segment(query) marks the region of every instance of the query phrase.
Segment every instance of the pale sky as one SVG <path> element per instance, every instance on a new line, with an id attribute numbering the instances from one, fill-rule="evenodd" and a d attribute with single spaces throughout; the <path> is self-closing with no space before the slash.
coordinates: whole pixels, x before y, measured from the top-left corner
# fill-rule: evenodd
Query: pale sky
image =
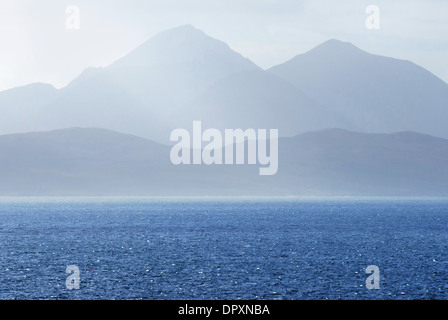
<path id="1" fill-rule="evenodd" d="M 333 38 L 351 42 L 363 50 L 373 53 L 414 61 L 448 83 L 448 0 L 346 0 L 342 1 L 324 0 L 163 0 L 0 0 L 0 90 L 35 82 L 50 83 L 59 88 L 64 86 L 87 67 L 108 65 L 160 31 L 186 24 L 191 24 L 212 37 L 226 42 L 230 47 L 264 68 L 284 62 L 298 54 L 302 53 L 329 39 Z M 380 10 L 380 30 L 368 30 L 365 25 L 366 9 L 370 5 L 376 5 Z M 66 26 L 66 8 L 70 5 L 76 5 L 80 11 L 80 30 L 69 30 Z"/>

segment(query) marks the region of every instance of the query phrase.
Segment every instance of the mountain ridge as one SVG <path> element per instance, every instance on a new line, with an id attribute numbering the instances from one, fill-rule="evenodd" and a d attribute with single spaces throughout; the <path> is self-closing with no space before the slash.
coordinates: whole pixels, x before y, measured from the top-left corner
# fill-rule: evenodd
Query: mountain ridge
<path id="1" fill-rule="evenodd" d="M 403 60 L 371 54 L 355 47 L 338 41 L 329 41 L 307 52 L 296 56 L 284 63 L 273 67 L 268 70 L 293 84 L 321 104 L 333 110 L 354 125 L 353 129 L 358 131 L 373 132 L 416 131 L 442 137 L 448 137 L 448 129 L 443 120 L 448 117 L 448 109 L 445 104 L 448 99 L 448 85 L 433 74 L 425 69 L 407 60 Z M 347 45 L 350 49 L 350 54 L 345 53 Z M 324 50 L 329 46 L 336 50 Z"/>
<path id="2" fill-rule="evenodd" d="M 312 49 L 268 70 L 263 70 L 224 43 L 189 25 L 162 31 L 110 65 L 102 68 L 87 68 L 67 86 L 58 90 L 37 86 L 0 93 L 0 111 L 7 116 L 0 118 L 0 133 L 43 131 L 73 127 L 99 127 L 132 134 L 165 143 L 173 129 L 187 125 L 194 120 L 201 120 L 210 127 L 225 128 L 244 127 L 278 127 L 281 136 L 293 136 L 300 133 L 334 127 L 363 132 L 377 132 L 414 131 L 448 138 L 448 128 L 444 121 L 448 116 L 448 85 L 428 71 L 408 61 L 374 55 L 358 48 L 351 43 L 333 39 L 326 41 Z M 7 101 L 6 95 L 13 97 Z"/>
<path id="3" fill-rule="evenodd" d="M 97 128 L 73 128 L 47 132 L 5 135 L 0 136 L 0 173 L 2 177 L 0 184 L 0 196 L 243 196 L 448 196 L 448 140 L 412 132 L 389 134 L 358 133 L 339 129 L 330 129 L 307 133 L 292 137 L 279 139 L 279 169 L 277 174 L 272 176 L 258 176 L 258 165 L 173 165 L 169 159 L 170 147 L 140 137 Z"/>

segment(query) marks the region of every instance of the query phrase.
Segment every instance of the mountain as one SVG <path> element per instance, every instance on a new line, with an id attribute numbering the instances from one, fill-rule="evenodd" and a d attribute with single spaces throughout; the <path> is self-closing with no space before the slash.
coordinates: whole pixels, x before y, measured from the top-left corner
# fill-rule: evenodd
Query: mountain
<path id="1" fill-rule="evenodd" d="M 269 69 L 269 71 L 291 83 L 322 105 L 327 107 L 347 121 L 341 128 L 365 132 L 390 133 L 400 131 L 415 131 L 448 138 L 448 127 L 445 122 L 448 117 L 448 85 L 444 82 L 423 68 L 409 61 L 402 60 L 375 55 L 362 51 L 350 43 L 334 40 L 330 40 L 305 53 L 301 54 L 282 64 Z"/>
<path id="2" fill-rule="evenodd" d="M 33 195 L 38 196 L 107 196 L 128 195 L 132 196 L 151 195 L 190 195 L 206 193 L 210 186 L 210 182 L 215 183 L 212 193 L 228 192 L 236 184 L 249 175 L 259 174 L 257 168 L 231 167 L 234 177 L 225 177 L 230 172 L 223 166 L 216 168 L 197 166 L 175 166 L 170 161 L 170 147 L 135 136 L 98 128 L 71 128 L 46 132 L 38 132 L 0 136 L 0 176 L 0 195 L 23 196 Z"/>
<path id="3" fill-rule="evenodd" d="M 411 62 L 369 54 L 348 43 L 335 40 L 327 41 L 308 52 L 297 56 L 288 62 L 265 71 L 221 41 L 212 38 L 189 24 L 162 32 L 107 67 L 86 69 L 66 87 L 58 90 L 49 85 L 35 84 L 0 92 L 0 134 L 23 132 L 45 131 L 75 127 L 96 127 L 135 135 L 166 144 L 173 128 L 190 127 L 193 120 L 201 120 L 205 127 L 223 128 L 277 128 L 281 137 L 291 137 L 305 132 L 333 128 L 375 133 L 389 133 L 401 131 L 413 131 L 448 138 L 448 127 L 445 123 L 448 116 L 448 85 L 424 69 Z"/>
<path id="4" fill-rule="evenodd" d="M 0 186 L 0 194 L 23 195 L 59 195 L 68 194 L 72 195 L 103 194 L 102 190 L 112 191 L 111 186 L 118 190 L 126 190 L 128 178 L 135 179 L 134 171 L 142 167 L 148 168 L 151 173 L 150 182 L 154 183 L 153 179 L 157 179 L 157 170 L 153 170 L 156 162 L 158 169 L 163 160 L 158 157 L 169 151 L 168 148 L 135 136 L 126 135 L 103 129 L 85 128 L 73 128 L 48 132 L 38 132 L 0 136 L 0 143 L 2 151 L 0 155 L 0 170 L 3 177 Z M 140 179 L 130 181 L 138 185 Z"/>
<path id="5" fill-rule="evenodd" d="M 428 135 L 412 132 L 402 132 L 387 134 L 372 134 L 352 132 L 340 129 L 329 129 L 316 132 L 308 133 L 291 138 L 282 139 L 279 152 L 280 156 L 279 165 L 286 170 L 279 170 L 279 174 L 275 178 L 279 180 L 285 194 L 299 194 L 303 193 L 312 195 L 321 194 L 352 195 L 388 195 L 425 196 L 448 195 L 448 140 Z"/>
<path id="6" fill-rule="evenodd" d="M 23 123 L 25 119 L 35 119 L 43 110 L 47 104 L 55 100 L 58 95 L 58 90 L 51 85 L 39 83 L 35 83 L 29 85 L 18 87 L 0 92 L 0 130 L 3 134 L 19 132 L 23 129 Z"/>
<path id="7" fill-rule="evenodd" d="M 283 196 L 307 196 L 311 195 L 334 196 L 448 196 L 448 140 L 411 132 L 388 134 L 365 134 L 336 129 L 317 131 L 279 140 L 279 169 L 277 174 L 272 176 L 258 176 L 258 165 L 172 165 L 169 159 L 170 147 L 131 135 L 96 128 L 74 128 L 61 130 L 0 136 L 0 176 L 0 196 L 187 196 L 238 196 L 242 195 Z"/>
<path id="8" fill-rule="evenodd" d="M 83 127 L 99 127 L 131 133 L 167 142 L 172 126 L 170 117 L 176 109 L 205 90 L 211 84 L 230 75 L 248 70 L 261 70 L 258 66 L 230 49 L 225 43 L 214 39 L 191 26 L 183 26 L 160 33 L 108 67 L 102 68 L 89 68 L 76 79 L 61 91 L 57 99 L 49 103 L 37 119 L 28 119 L 27 130 L 40 130 L 59 129 L 76 126 Z"/>
<path id="9" fill-rule="evenodd" d="M 175 128 L 189 126 L 193 120 L 201 120 L 210 127 L 223 128 L 278 128 L 281 135 L 294 135 L 305 131 L 340 126 L 340 118 L 286 81 L 261 69 L 248 59 L 235 52 L 224 42 L 211 38 L 201 31 L 187 25 L 162 32 L 112 64 L 103 68 L 88 68 L 67 86 L 59 91 L 55 99 L 49 99 L 44 107 L 39 113 L 22 121 L 22 126 L 15 132 L 44 131 L 74 127 L 98 127 L 137 135 L 164 143 L 168 142 L 170 132 Z M 33 105 L 33 101 L 29 99 L 28 104 Z"/>
<path id="10" fill-rule="evenodd" d="M 193 120 L 199 119 L 209 127 L 223 130 L 227 128 L 267 128 L 277 128 L 281 136 L 291 136 L 308 131 L 341 126 L 343 121 L 340 117 L 319 104 L 285 80 L 261 70 L 255 70 L 240 73 L 230 76 L 218 81 L 187 104 L 176 110 L 172 115 L 173 123 L 181 127 L 190 127 Z"/>

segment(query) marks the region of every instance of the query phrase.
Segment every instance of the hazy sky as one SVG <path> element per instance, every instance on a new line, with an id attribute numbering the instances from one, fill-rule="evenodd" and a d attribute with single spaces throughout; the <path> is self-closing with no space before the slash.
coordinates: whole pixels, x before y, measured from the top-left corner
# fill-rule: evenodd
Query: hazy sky
<path id="1" fill-rule="evenodd" d="M 227 43 L 234 49 L 264 68 L 281 63 L 300 53 L 307 51 L 325 40 L 332 38 L 348 41 L 369 52 L 413 61 L 429 70 L 448 83 L 448 0 L 442 0 L 346 0 L 342 1 L 326 0 L 200 0 L 71 0 L 0 0 L 0 90 L 33 82 L 45 82 L 60 87 L 65 85 L 87 67 L 108 65 L 160 31 L 185 24 L 191 24 L 211 36 Z M 367 5 L 377 5 L 380 10 L 380 30 L 368 30 L 365 25 Z M 80 11 L 80 30 L 69 30 L 66 26 L 66 8 L 70 5 L 76 5 Z"/>

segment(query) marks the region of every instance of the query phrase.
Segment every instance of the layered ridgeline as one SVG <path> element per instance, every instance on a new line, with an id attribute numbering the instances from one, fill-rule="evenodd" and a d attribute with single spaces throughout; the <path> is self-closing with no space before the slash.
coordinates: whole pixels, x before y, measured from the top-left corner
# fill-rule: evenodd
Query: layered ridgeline
<path id="1" fill-rule="evenodd" d="M 222 128 L 250 127 L 259 128 L 267 127 L 278 128 L 285 134 L 291 135 L 301 131 L 338 126 L 330 117 L 330 113 L 298 89 L 284 80 L 261 69 L 252 62 L 230 49 L 228 45 L 212 38 L 191 26 L 184 26 L 160 33 L 108 67 L 87 69 L 66 87 L 58 91 L 56 96 L 49 96 L 45 104 L 34 104 L 42 93 L 24 88 L 17 95 L 28 97 L 28 103 L 21 102 L 19 107 L 12 98 L 4 99 L 8 92 L 0 93 L 0 109 L 11 109 L 26 108 L 22 118 L 15 120 L 14 126 L 5 118 L 0 119 L 0 133 L 8 133 L 58 129 L 73 127 L 99 127 L 133 134 L 165 143 L 169 143 L 169 133 L 175 128 L 190 125 L 192 120 L 200 120 L 209 127 Z"/>
<path id="2" fill-rule="evenodd" d="M 270 70 L 263 70 L 225 44 L 190 26 L 184 26 L 160 33 L 111 65 L 103 68 L 89 68 L 63 89 L 37 83 L 0 92 L 0 195 L 255 195 L 448 195 L 448 101 L 448 85 L 429 72 L 411 62 L 369 54 L 348 43 L 331 40 Z M 194 120 L 201 121 L 204 128 L 229 129 L 279 129 L 278 173 L 271 176 L 259 176 L 259 165 L 173 165 L 170 161 L 170 133 L 177 128 L 190 128 Z"/>
<path id="3" fill-rule="evenodd" d="M 48 85 L 36 84 L 0 92 L 0 134 L 60 129 L 72 127 L 98 127 L 136 135 L 163 143 L 169 143 L 169 134 L 173 128 L 190 126 L 193 120 L 201 120 L 205 126 L 219 129 L 228 128 L 278 128 L 280 136 L 292 136 L 301 133 L 329 128 L 336 128 L 375 133 L 390 133 L 400 131 L 415 131 L 448 138 L 448 127 L 445 122 L 448 115 L 448 85 L 424 69 L 410 62 L 369 54 L 348 43 L 331 40 L 283 64 L 266 71 L 234 51 L 224 42 L 214 39 L 191 26 L 183 26 L 160 33 L 108 67 L 87 69 L 67 86 L 59 90 Z"/>
<path id="4" fill-rule="evenodd" d="M 372 134 L 358 133 L 337 129 L 317 131 L 279 140 L 279 166 L 277 175 L 263 176 L 258 175 L 259 165 L 173 165 L 169 159 L 170 147 L 146 139 L 102 129 L 87 129 L 76 128 L 53 131 L 0 136 L 0 194 L 4 196 L 43 196 L 52 195 L 75 196 L 207 196 L 250 196 L 345 195 L 410 196 L 448 196 L 448 140 L 411 132 L 388 134 Z"/>

